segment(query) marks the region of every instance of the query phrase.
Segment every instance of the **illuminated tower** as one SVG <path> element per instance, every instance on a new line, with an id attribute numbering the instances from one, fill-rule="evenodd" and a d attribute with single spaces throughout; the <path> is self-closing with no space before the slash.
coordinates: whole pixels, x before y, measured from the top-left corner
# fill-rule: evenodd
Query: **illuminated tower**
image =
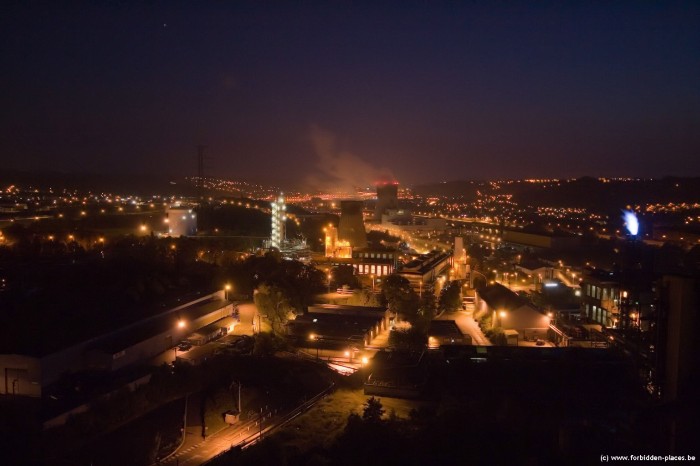
<path id="1" fill-rule="evenodd" d="M 457 236 L 454 239 L 454 248 L 453 257 L 454 267 L 457 272 L 456 278 L 466 278 L 466 250 L 464 247 L 463 237 Z"/>
<path id="2" fill-rule="evenodd" d="M 284 197 L 281 193 L 276 201 L 271 202 L 272 212 L 271 221 L 272 229 L 270 246 L 281 250 L 282 243 L 286 238 L 285 221 L 286 223 L 286 206 Z"/>

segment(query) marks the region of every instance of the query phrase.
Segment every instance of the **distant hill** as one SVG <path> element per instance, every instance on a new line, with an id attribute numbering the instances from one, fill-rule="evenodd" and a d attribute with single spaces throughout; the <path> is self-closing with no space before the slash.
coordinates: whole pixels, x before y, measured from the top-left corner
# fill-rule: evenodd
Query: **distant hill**
<path id="1" fill-rule="evenodd" d="M 628 205 L 652 203 L 689 203 L 700 202 L 700 177 L 668 177 L 656 179 L 644 179 L 624 181 L 620 180 L 603 180 L 589 177 L 575 179 L 546 184 L 521 182 L 501 183 L 499 189 L 495 190 L 488 182 L 472 180 L 456 181 L 420 185 L 413 188 L 415 193 L 424 197 L 435 196 L 463 197 L 467 199 L 475 197 L 477 190 L 486 193 L 512 194 L 514 201 L 522 205 L 585 208 L 597 211 L 621 209 Z"/>
<path id="2" fill-rule="evenodd" d="M 161 175 L 131 174 L 105 174 L 83 173 L 69 173 L 50 171 L 34 171 L 0 170 L 0 188 L 15 184 L 25 188 L 31 186 L 46 188 L 51 187 L 58 190 L 66 189 L 82 191 L 113 192 L 121 194 L 150 195 L 156 194 L 163 195 L 180 195 L 185 196 L 194 195 L 193 187 L 182 178 L 169 178 Z"/>
<path id="3" fill-rule="evenodd" d="M 412 188 L 413 193 L 423 197 L 439 196 L 444 197 L 463 197 L 467 200 L 475 200 L 477 197 L 476 191 L 483 188 L 485 182 L 473 180 L 458 180 L 445 182 L 417 185 Z"/>
<path id="4" fill-rule="evenodd" d="M 606 182 L 593 178 L 585 177 L 569 181 L 563 180 L 557 185 L 550 186 L 526 183 L 513 184 L 504 187 L 503 191 L 512 193 L 515 201 L 520 204 L 538 206 L 567 207 L 577 207 L 595 210 L 618 209 L 624 208 L 629 205 L 652 203 L 666 203 L 700 202 L 700 178 L 683 178 L 671 177 L 649 180 L 619 181 L 611 180 Z"/>

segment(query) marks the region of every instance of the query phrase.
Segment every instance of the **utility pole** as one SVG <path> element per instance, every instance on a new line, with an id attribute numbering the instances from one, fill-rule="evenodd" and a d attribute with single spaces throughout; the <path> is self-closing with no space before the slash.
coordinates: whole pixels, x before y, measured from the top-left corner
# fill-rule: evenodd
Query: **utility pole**
<path id="1" fill-rule="evenodd" d="M 260 410 L 259 427 L 259 441 L 262 441 L 262 431 L 263 413 L 263 409 L 261 406 Z"/>
<path id="2" fill-rule="evenodd" d="M 185 399 L 185 407 L 183 417 L 183 428 L 182 443 L 183 445 L 185 440 L 186 434 L 186 423 L 187 419 L 188 401 L 189 393 L 187 393 Z"/>

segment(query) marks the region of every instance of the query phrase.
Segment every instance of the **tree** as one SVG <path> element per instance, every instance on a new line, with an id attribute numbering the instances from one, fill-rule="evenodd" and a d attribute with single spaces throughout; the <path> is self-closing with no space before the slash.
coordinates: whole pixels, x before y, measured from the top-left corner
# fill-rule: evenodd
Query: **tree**
<path id="1" fill-rule="evenodd" d="M 261 332 L 256 334 L 254 343 L 253 352 L 254 356 L 260 356 L 264 357 L 273 356 L 276 352 L 284 350 L 286 347 L 286 342 L 272 333 L 266 332 Z"/>
<path id="2" fill-rule="evenodd" d="M 366 401 L 364 405 L 364 409 L 362 417 L 363 421 L 373 423 L 380 423 L 383 415 L 385 411 L 381 402 L 381 399 L 372 396 Z"/>
<path id="3" fill-rule="evenodd" d="M 439 302 L 439 308 L 447 312 L 453 312 L 460 308 L 461 304 L 461 292 L 459 282 L 450 282 L 441 292 Z"/>
<path id="4" fill-rule="evenodd" d="M 382 293 L 387 303 L 390 310 L 399 314 L 409 322 L 414 323 L 418 317 L 419 299 L 418 295 L 414 292 L 407 279 L 396 274 L 392 274 L 387 277 L 382 284 Z"/>
<path id="5" fill-rule="evenodd" d="M 431 320 L 434 315 L 437 308 L 437 304 L 435 296 L 432 290 L 426 289 L 422 294 L 420 301 L 419 310 L 418 310 L 423 320 Z"/>
<path id="6" fill-rule="evenodd" d="M 400 350 L 417 351 L 421 351 L 425 349 L 427 342 L 427 325 L 423 327 L 413 326 L 408 329 L 393 329 L 389 335 L 389 345 Z"/>
<path id="7" fill-rule="evenodd" d="M 351 289 L 359 288 L 359 281 L 355 275 L 353 265 L 340 265 L 332 269 L 332 280 L 335 285 L 339 287 L 344 285 L 348 285 Z"/>
<path id="8" fill-rule="evenodd" d="M 376 294 L 372 293 L 372 291 L 367 289 L 362 289 L 362 290 L 354 292 L 348 299 L 347 303 L 351 305 L 364 306 L 375 307 L 379 307 L 380 305 L 379 301 Z"/>
<path id="9" fill-rule="evenodd" d="M 261 284 L 275 286 L 283 292 L 289 306 L 303 312 L 312 301 L 314 294 L 325 289 L 325 278 L 323 272 L 297 261 L 282 260 L 277 254 L 268 253 L 263 257 L 250 256 L 245 260 L 235 264 L 229 269 L 227 274 L 236 285 L 237 292 L 244 294 L 250 294 Z"/>
<path id="10" fill-rule="evenodd" d="M 283 291 L 280 287 L 263 283 L 254 291 L 254 300 L 259 312 L 267 318 L 270 322 L 274 333 L 282 329 L 281 328 L 288 320 L 291 311 L 288 300 Z"/>

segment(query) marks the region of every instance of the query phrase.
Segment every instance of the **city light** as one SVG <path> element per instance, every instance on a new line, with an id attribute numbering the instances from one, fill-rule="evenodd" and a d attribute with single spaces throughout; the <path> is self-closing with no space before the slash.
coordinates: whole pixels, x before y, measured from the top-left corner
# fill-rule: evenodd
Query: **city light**
<path id="1" fill-rule="evenodd" d="M 625 210 L 623 213 L 623 218 L 625 221 L 625 226 L 631 236 L 636 236 L 639 231 L 639 223 L 636 215 L 633 211 Z"/>

